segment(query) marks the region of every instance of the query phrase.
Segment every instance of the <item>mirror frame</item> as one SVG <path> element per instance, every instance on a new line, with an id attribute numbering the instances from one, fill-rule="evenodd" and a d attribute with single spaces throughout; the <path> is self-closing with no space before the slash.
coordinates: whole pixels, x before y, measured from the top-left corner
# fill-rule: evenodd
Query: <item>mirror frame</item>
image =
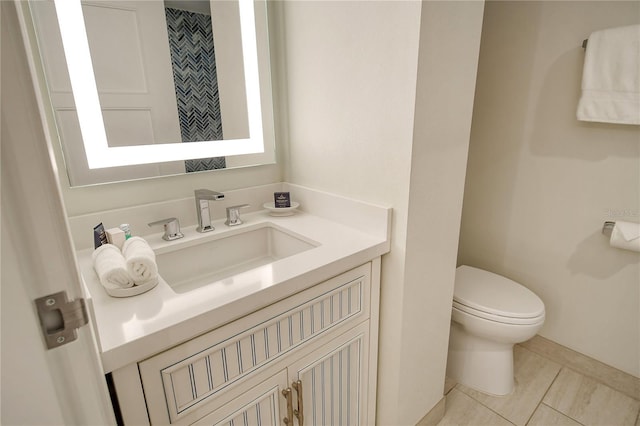
<path id="1" fill-rule="evenodd" d="M 54 0 L 66 58 L 83 141 L 86 152 L 89 168 L 93 169 L 214 157 L 261 153 L 265 151 L 261 106 L 254 4 L 252 0 L 238 0 L 239 6 L 249 128 L 249 138 L 241 139 L 147 145 L 137 145 L 114 147 L 109 147 L 102 115 L 81 5 L 81 0 Z"/>

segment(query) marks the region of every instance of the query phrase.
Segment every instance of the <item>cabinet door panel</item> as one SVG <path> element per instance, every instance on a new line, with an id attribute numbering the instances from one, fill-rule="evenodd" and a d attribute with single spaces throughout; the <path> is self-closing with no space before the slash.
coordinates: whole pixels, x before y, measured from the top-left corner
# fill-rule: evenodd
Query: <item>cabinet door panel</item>
<path id="1" fill-rule="evenodd" d="M 363 355 L 368 352 L 368 323 L 365 323 L 340 336 L 324 346 L 324 350 L 314 352 L 289 367 L 289 375 L 291 380 L 301 380 L 303 392 L 304 425 L 358 425 L 367 424 L 366 413 L 367 366 L 368 357 Z"/>
<path id="2" fill-rule="evenodd" d="M 286 404 L 281 391 L 287 387 L 287 375 L 285 369 L 256 386 L 251 388 L 240 396 L 196 422 L 194 425 L 237 426 L 273 426 L 280 425 L 286 413 Z"/>

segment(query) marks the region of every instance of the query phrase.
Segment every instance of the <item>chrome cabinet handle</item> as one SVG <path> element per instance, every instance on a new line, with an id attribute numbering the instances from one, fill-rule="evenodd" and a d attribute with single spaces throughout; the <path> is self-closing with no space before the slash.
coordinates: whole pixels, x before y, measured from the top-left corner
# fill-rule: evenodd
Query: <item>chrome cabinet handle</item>
<path id="1" fill-rule="evenodd" d="M 294 411 L 294 415 L 297 417 L 299 426 L 304 426 L 303 403 L 303 396 L 302 383 L 300 379 L 292 383 L 292 387 L 296 390 L 297 396 L 297 404 L 298 408 Z"/>
<path id="2" fill-rule="evenodd" d="M 287 404 L 287 417 L 284 418 L 283 421 L 285 425 L 289 425 L 293 426 L 293 415 L 292 394 L 291 388 L 287 388 L 282 391 L 283 396 L 286 398 Z"/>

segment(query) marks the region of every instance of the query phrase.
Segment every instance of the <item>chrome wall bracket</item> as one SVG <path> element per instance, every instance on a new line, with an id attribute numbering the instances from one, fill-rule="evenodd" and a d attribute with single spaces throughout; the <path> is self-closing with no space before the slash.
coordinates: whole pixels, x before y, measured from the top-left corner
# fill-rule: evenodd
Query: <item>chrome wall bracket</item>
<path id="1" fill-rule="evenodd" d="M 603 234 L 608 237 L 611 237 L 612 232 L 616 224 L 615 222 L 609 221 L 605 221 L 602 230 L 602 234 Z"/>
<path id="2" fill-rule="evenodd" d="M 87 324 L 88 318 L 85 302 L 82 298 L 71 301 L 69 301 L 65 291 L 60 292 L 36 299 L 35 302 L 43 333 L 48 349 L 56 348 L 77 339 L 77 328 Z"/>

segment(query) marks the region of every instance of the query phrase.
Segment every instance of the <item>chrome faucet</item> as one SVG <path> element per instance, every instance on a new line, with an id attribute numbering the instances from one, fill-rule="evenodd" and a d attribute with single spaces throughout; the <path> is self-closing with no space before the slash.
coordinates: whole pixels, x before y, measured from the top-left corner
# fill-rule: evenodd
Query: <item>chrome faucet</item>
<path id="1" fill-rule="evenodd" d="M 206 189 L 197 189 L 194 191 L 195 195 L 195 199 L 198 224 L 197 231 L 202 233 L 212 231 L 215 229 L 211 224 L 211 219 L 209 205 L 209 200 L 215 201 L 224 199 L 224 194 L 214 191 Z"/>

